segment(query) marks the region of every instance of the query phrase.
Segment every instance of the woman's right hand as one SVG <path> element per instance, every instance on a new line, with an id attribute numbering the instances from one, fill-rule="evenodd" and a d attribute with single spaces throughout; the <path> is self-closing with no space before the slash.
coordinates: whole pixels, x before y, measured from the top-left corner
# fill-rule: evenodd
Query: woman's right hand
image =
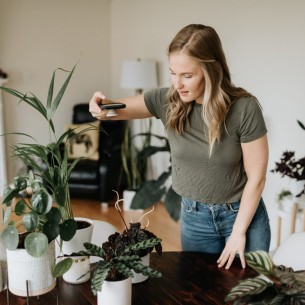
<path id="1" fill-rule="evenodd" d="M 99 105 L 103 102 L 101 101 L 107 97 L 101 92 L 95 92 L 91 99 L 89 103 L 89 111 L 92 115 L 94 117 L 100 120 L 101 120 L 105 119 L 108 112 L 108 110 L 102 110 Z"/>

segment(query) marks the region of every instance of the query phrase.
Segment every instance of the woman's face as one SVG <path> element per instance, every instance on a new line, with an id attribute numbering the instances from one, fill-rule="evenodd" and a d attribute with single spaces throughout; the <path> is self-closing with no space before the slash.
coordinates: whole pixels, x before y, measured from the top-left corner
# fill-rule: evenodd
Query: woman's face
<path id="1" fill-rule="evenodd" d="M 169 55 L 169 61 L 171 76 L 171 80 L 174 87 L 177 91 L 180 97 L 183 102 L 191 102 L 195 100 L 198 103 L 203 103 L 203 96 L 205 88 L 205 81 L 203 69 L 201 65 L 193 58 L 187 55 L 182 52 L 176 52 Z"/>

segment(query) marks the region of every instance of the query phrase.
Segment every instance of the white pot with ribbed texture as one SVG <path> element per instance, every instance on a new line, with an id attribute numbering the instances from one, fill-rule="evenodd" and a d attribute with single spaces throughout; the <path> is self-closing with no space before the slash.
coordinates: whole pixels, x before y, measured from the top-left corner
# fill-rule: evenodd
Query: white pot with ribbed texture
<path id="1" fill-rule="evenodd" d="M 137 273 L 133 271 L 134 277 L 132 279 L 132 284 L 140 283 L 148 279 L 148 276 L 146 276 L 141 273 Z M 150 253 L 149 253 L 143 257 L 141 257 L 141 261 L 144 266 L 149 266 L 150 260 Z"/>
<path id="2" fill-rule="evenodd" d="M 51 271 L 55 264 L 55 244 L 54 240 L 49 246 L 45 254 L 40 257 L 34 257 L 28 254 L 25 249 L 19 249 L 11 251 L 7 249 L 7 259 L 8 275 L 9 289 L 13 294 L 24 297 L 27 296 L 27 291 L 26 282 L 28 279 L 28 290 L 29 296 L 36 296 L 44 294 L 50 291 L 55 287 L 56 283 L 55 279 L 52 276 Z"/>
<path id="3" fill-rule="evenodd" d="M 132 285 L 131 278 L 127 278 L 127 279 L 120 281 L 104 281 L 101 291 L 99 291 L 97 295 L 98 305 L 131 305 L 132 297 Z"/>

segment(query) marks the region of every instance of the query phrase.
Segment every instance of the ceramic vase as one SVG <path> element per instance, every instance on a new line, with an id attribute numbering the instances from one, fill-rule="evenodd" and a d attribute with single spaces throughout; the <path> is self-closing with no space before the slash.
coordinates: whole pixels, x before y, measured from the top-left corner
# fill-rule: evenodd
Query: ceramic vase
<path id="1" fill-rule="evenodd" d="M 137 272 L 132 271 L 134 275 L 134 277 L 132 279 L 132 284 L 140 283 L 146 280 L 147 280 L 148 276 L 146 276 L 140 273 L 135 273 Z M 142 264 L 145 266 L 149 266 L 150 260 L 150 253 L 149 253 L 143 257 L 141 257 Z"/>
<path id="2" fill-rule="evenodd" d="M 84 251 L 85 249 L 83 245 L 86 242 L 91 242 L 94 224 L 93 225 L 93 221 L 87 218 L 75 217 L 74 220 L 79 221 L 89 222 L 90 226 L 82 229 L 78 229 L 75 234 L 73 238 L 69 241 L 63 241 L 62 246 L 62 254 L 70 254 L 74 252 Z M 77 257 L 73 257 L 73 263 L 69 271 L 63 275 L 63 279 L 67 282 L 73 284 L 77 284 L 82 283 L 90 279 L 90 259 L 87 257 L 79 256 Z"/>
<path id="3" fill-rule="evenodd" d="M 131 278 L 127 278 L 127 279 L 120 281 L 104 281 L 101 291 L 99 291 L 97 295 L 98 305 L 131 305 L 132 295 L 132 283 Z"/>
<path id="4" fill-rule="evenodd" d="M 132 190 L 124 190 L 123 193 L 123 210 L 126 211 L 132 210 L 139 211 L 143 211 L 143 209 L 131 209 L 131 204 L 133 199 L 136 194 L 136 191 Z"/>
<path id="5" fill-rule="evenodd" d="M 28 292 L 29 296 L 36 296 L 41 295 L 50 291 L 55 287 L 56 283 L 55 279 L 52 277 L 51 270 L 55 264 L 55 244 L 54 240 L 49 246 L 45 254 L 40 257 L 34 257 L 28 254 L 25 249 L 19 249 L 11 251 L 7 249 L 7 260 L 9 291 L 17 296 L 27 297 L 27 288 L 26 281 L 28 281 Z"/>

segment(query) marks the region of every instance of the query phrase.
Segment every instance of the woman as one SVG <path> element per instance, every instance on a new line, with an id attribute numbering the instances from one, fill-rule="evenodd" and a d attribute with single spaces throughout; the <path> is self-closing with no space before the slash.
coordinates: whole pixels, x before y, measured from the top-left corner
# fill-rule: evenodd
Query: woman
<path id="1" fill-rule="evenodd" d="M 248 251 L 261 250 L 269 251 L 270 239 L 269 219 L 261 196 L 264 188 L 268 156 L 267 132 L 261 110 L 257 101 L 249 92 L 232 84 L 230 74 L 220 40 L 215 30 L 211 27 L 198 24 L 191 24 L 182 29 L 173 39 L 168 49 L 169 65 L 172 84 L 171 88 L 162 88 L 145 93 L 144 95 L 116 100 L 126 104 L 126 108 L 117 111 L 118 115 L 111 118 L 124 120 L 155 117 L 161 120 L 165 126 L 171 148 L 173 185 L 174 190 L 182 196 L 181 229 L 182 251 L 198 251 L 221 254 L 217 262 L 219 267 L 230 268 L 235 256 L 239 256 L 243 269 L 245 265 L 244 253 Z M 89 109 L 93 116 L 101 120 L 106 119 L 107 110 L 101 110 L 99 106 L 106 97 L 100 92 L 96 92 L 91 99 Z"/>

